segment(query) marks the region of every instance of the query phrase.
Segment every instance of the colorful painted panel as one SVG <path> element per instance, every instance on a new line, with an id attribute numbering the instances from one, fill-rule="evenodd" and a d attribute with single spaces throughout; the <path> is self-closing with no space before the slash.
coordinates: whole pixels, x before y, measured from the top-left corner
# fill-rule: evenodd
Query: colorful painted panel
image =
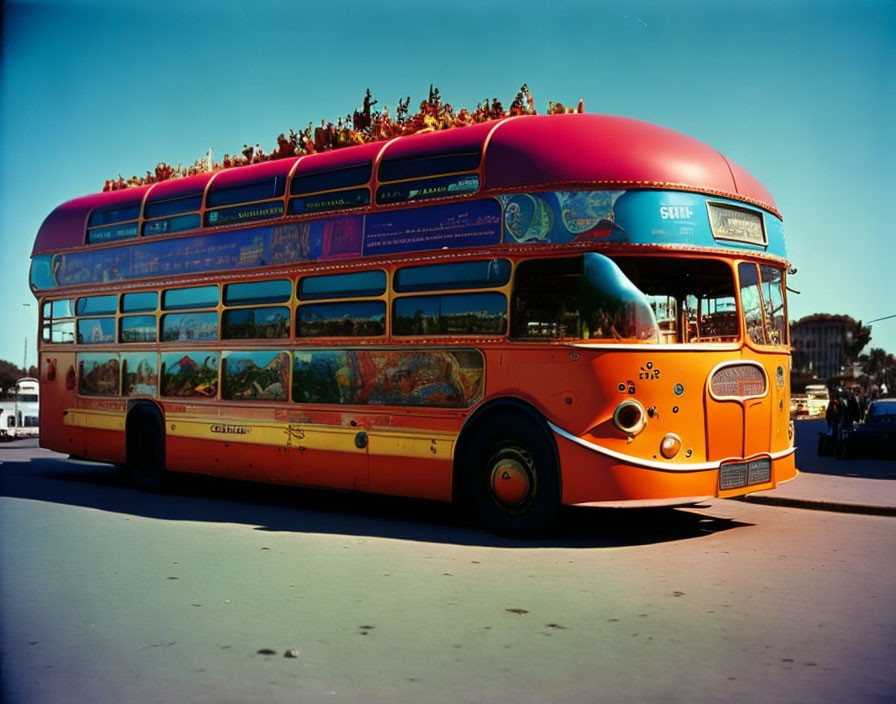
<path id="1" fill-rule="evenodd" d="M 566 243 L 575 240 L 590 240 L 607 238 L 614 230 L 621 230 L 614 217 L 614 204 L 623 191 L 560 191 L 544 193 L 499 196 L 504 210 L 505 241 L 528 243 L 548 242 L 553 243 Z"/>
<path id="2" fill-rule="evenodd" d="M 120 366 L 119 355 L 115 353 L 87 353 L 78 355 L 79 381 L 79 393 L 87 395 L 119 395 L 119 376 Z"/>
<path id="3" fill-rule="evenodd" d="M 223 353 L 222 370 L 222 398 L 232 400 L 253 400 L 286 401 L 289 386 L 290 354 L 285 351 L 234 351 Z"/>
<path id="4" fill-rule="evenodd" d="M 563 191 L 515 194 L 441 205 L 251 228 L 157 241 L 147 239 L 91 251 L 37 255 L 32 259 L 31 285 L 39 290 L 62 286 L 288 264 L 308 260 L 328 260 L 371 255 L 491 245 L 503 241 L 514 243 L 567 243 L 575 240 L 731 247 L 764 251 L 786 257 L 782 221 L 742 203 L 679 191 L 634 190 L 630 191 Z M 762 217 L 768 245 L 715 239 L 709 226 L 708 200 L 718 206 L 738 209 L 741 214 Z"/>
<path id="5" fill-rule="evenodd" d="M 501 218 L 499 204 L 494 200 L 488 199 L 455 204 L 371 214 L 366 219 L 364 237 L 364 254 L 369 255 L 488 245 L 500 242 Z"/>
<path id="6" fill-rule="evenodd" d="M 215 398 L 217 394 L 218 380 L 219 353 L 205 351 L 187 352 L 180 351 L 162 354 L 161 389 L 161 396 Z"/>
<path id="7" fill-rule="evenodd" d="M 122 396 L 156 396 L 158 387 L 158 356 L 154 353 L 138 352 L 140 353 L 121 353 L 122 383 Z"/>
<path id="8" fill-rule="evenodd" d="M 469 408 L 481 398 L 483 383 L 483 357 L 478 351 L 470 349 L 434 350 L 308 350 L 294 352 L 293 400 L 302 403 L 369 405 L 420 406 L 455 408 Z"/>

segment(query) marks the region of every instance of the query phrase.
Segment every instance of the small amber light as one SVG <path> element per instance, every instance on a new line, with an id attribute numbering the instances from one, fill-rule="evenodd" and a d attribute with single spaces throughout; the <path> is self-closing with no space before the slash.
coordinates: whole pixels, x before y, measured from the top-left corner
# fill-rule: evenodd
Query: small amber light
<path id="1" fill-rule="evenodd" d="M 668 433 L 661 442 L 660 451 L 663 457 L 667 459 L 671 459 L 675 457 L 681 449 L 682 445 L 681 439 L 673 433 Z"/>
<path id="2" fill-rule="evenodd" d="M 632 400 L 625 400 L 616 409 L 613 416 L 613 423 L 619 430 L 632 436 L 636 435 L 643 431 L 646 426 L 646 416 L 645 411 L 642 405 L 636 401 Z"/>

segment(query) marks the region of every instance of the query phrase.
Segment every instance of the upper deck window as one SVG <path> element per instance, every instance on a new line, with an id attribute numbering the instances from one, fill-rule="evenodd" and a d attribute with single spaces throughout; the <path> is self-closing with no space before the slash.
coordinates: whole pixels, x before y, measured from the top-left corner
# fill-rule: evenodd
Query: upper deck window
<path id="1" fill-rule="evenodd" d="M 284 212 L 284 204 L 282 200 L 285 193 L 286 176 L 280 175 L 273 178 L 234 187 L 215 190 L 213 185 L 207 196 L 206 206 L 211 209 L 206 212 L 205 224 L 210 226 L 245 222 L 282 216 Z"/>
<path id="2" fill-rule="evenodd" d="M 112 208 L 96 209 L 91 212 L 88 220 L 87 243 L 105 242 L 137 236 L 137 223 L 140 213 L 141 202 L 133 202 L 119 205 Z"/>
<path id="3" fill-rule="evenodd" d="M 479 166 L 481 155 L 479 151 L 437 154 L 391 159 L 384 159 L 379 168 L 379 180 L 385 182 L 421 178 L 431 176 L 475 171 Z"/>
<path id="4" fill-rule="evenodd" d="M 285 176 L 280 175 L 273 178 L 229 188 L 214 189 L 214 183 L 208 194 L 206 206 L 210 208 L 254 202 L 283 197 L 285 190 Z"/>
<path id="5" fill-rule="evenodd" d="M 369 184 L 372 168 L 371 162 L 367 162 L 366 164 L 342 169 L 298 175 L 293 178 L 290 190 L 290 195 L 301 195 L 354 187 Z"/>
<path id="6" fill-rule="evenodd" d="M 202 194 L 188 196 L 146 203 L 144 214 L 145 218 L 150 219 L 197 211 L 201 208 Z"/>
<path id="7" fill-rule="evenodd" d="M 475 193 L 479 190 L 480 180 L 478 173 L 471 173 L 478 169 L 481 158 L 480 152 L 476 151 L 384 159 L 379 168 L 379 180 L 385 183 L 377 189 L 376 203 L 382 205 L 419 200 L 450 197 Z"/>
<path id="8" fill-rule="evenodd" d="M 143 235 L 155 235 L 194 229 L 200 227 L 200 218 L 198 212 L 201 207 L 202 199 L 202 193 L 190 195 L 190 196 L 147 202 L 144 209 L 144 217 L 150 221 L 143 225 Z"/>
<path id="9" fill-rule="evenodd" d="M 88 221 L 88 227 L 94 227 L 119 223 L 138 219 L 140 211 L 140 201 L 116 206 L 113 208 L 99 209 L 95 209 L 91 214 Z"/>
<path id="10" fill-rule="evenodd" d="M 301 214 L 365 206 L 370 203 L 370 190 L 368 186 L 373 166 L 369 162 L 361 166 L 296 176 L 291 183 L 290 194 L 296 197 L 290 199 L 289 210 L 290 214 Z"/>

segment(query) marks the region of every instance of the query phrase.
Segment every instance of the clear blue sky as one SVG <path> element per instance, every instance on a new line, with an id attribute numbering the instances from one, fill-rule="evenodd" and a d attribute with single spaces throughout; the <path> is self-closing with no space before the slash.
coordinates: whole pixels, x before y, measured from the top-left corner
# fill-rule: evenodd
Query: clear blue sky
<path id="1" fill-rule="evenodd" d="M 892 0 L 716 0 L 621 2 L 544 2 L 420 1 L 160 0 L 151 3 L 122 0 L 6 1 L 4 6 L 0 84 L 0 321 L 0 358 L 21 364 L 27 335 L 30 365 L 35 363 L 36 305 L 26 282 L 31 246 L 41 221 L 59 202 L 101 189 L 106 178 L 145 173 L 161 161 L 191 163 L 213 146 L 217 157 L 257 142 L 270 152 L 278 133 L 345 115 L 359 106 L 366 88 L 393 112 L 399 96 L 419 104 L 432 82 L 453 106 L 472 108 L 484 98 L 499 97 L 507 106 L 523 82 L 527 82 L 542 113 L 550 100 L 573 104 L 583 97 L 587 111 L 630 116 L 664 125 L 701 139 L 754 173 L 772 192 L 784 217 L 791 261 L 799 270 L 789 284 L 802 292 L 790 298 L 791 319 L 818 312 L 847 314 L 866 321 L 896 313 L 896 217 L 896 3 Z M 872 344 L 896 354 L 896 318 L 872 325 Z"/>

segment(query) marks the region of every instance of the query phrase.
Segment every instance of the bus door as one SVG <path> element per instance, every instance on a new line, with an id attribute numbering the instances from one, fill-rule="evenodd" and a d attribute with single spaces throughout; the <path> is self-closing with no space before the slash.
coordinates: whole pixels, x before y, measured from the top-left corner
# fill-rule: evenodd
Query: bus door
<path id="1" fill-rule="evenodd" d="M 289 482 L 308 485 L 350 490 L 366 488 L 368 468 L 368 443 L 366 431 L 352 421 L 342 425 L 298 421 L 288 423 Z"/>

